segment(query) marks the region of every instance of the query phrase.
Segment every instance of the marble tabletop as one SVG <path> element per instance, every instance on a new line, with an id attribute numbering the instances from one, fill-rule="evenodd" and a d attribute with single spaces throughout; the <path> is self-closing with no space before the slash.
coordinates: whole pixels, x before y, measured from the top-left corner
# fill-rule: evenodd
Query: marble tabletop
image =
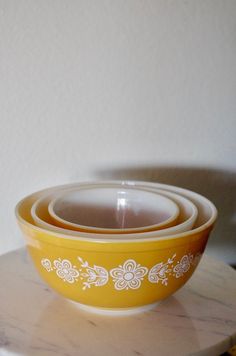
<path id="1" fill-rule="evenodd" d="M 59 356 L 83 355 L 88 356 L 103 356 L 122 355 L 145 356 L 200 355 L 215 356 L 224 352 L 236 343 L 236 272 L 228 266 L 223 263 L 205 256 L 190 281 L 180 290 L 151 311 L 129 316 L 104 316 L 93 314 L 80 310 L 72 303 L 58 296 L 41 281 L 28 256 L 25 248 L 0 256 L 0 355 Z"/>

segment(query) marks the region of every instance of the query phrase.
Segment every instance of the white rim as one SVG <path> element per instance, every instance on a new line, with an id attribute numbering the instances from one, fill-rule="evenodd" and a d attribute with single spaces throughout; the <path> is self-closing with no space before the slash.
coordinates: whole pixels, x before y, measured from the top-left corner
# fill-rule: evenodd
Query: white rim
<path id="1" fill-rule="evenodd" d="M 118 234 L 114 236 L 110 234 L 105 234 L 107 240 L 110 236 L 113 239 L 130 238 L 134 237 L 138 239 L 145 238 L 149 237 L 149 238 L 175 235 L 184 232 L 188 227 L 189 231 L 193 226 L 196 220 L 198 215 L 198 211 L 195 205 L 191 201 L 184 197 L 178 194 L 168 191 L 156 189 L 156 191 L 161 192 L 161 194 L 169 196 L 173 199 L 177 199 L 177 204 L 181 204 L 190 207 L 192 209 L 191 216 L 178 225 L 168 228 L 164 230 L 156 231 L 149 231 L 144 233 L 134 234 L 128 234 L 128 236 L 124 234 Z M 41 203 L 55 194 L 57 189 L 53 190 L 55 191 L 45 195 L 35 201 L 31 208 L 31 215 L 38 227 L 42 227 L 42 229 L 49 230 L 58 233 L 66 234 L 77 238 L 85 238 L 87 237 L 92 238 L 90 233 L 74 231 L 57 227 L 41 219 L 37 214 L 37 210 Z M 92 234 L 99 238 L 100 234 L 96 234 Z M 67 190 L 71 192 L 71 189 Z"/>
<path id="2" fill-rule="evenodd" d="M 186 236 L 190 236 L 200 232 L 206 229 L 212 225 L 215 221 L 217 217 L 217 209 L 211 201 L 199 194 L 185 189 L 174 186 L 157 183 L 144 182 L 140 181 L 100 181 L 96 182 L 78 183 L 63 185 L 46 189 L 39 191 L 28 196 L 21 200 L 17 205 L 15 209 L 15 213 L 17 218 L 20 222 L 28 227 L 37 231 L 47 233 L 56 237 L 67 239 L 75 241 L 85 241 L 93 243 L 101 242 L 118 243 L 129 243 L 131 242 L 136 243 L 152 241 L 161 241 L 171 239 L 176 239 L 181 238 Z M 200 226 L 195 229 L 173 235 L 165 236 L 161 237 L 161 236 L 151 238 L 135 239 L 124 239 L 120 238 L 119 240 L 115 239 L 99 238 L 89 238 L 68 236 L 67 234 L 52 231 L 48 231 L 47 229 L 36 226 L 22 218 L 19 213 L 19 209 L 22 203 L 26 200 L 38 194 L 44 195 L 48 193 L 52 192 L 56 189 L 66 189 L 70 187 L 75 187 L 82 184 L 115 184 L 130 185 L 132 186 L 162 189 L 179 194 L 183 193 L 185 198 L 189 199 L 186 195 L 191 195 L 193 200 L 194 197 L 204 203 L 209 207 L 211 211 L 211 215 L 209 219 L 204 223 Z"/>
<path id="3" fill-rule="evenodd" d="M 154 190 L 143 189 L 141 188 L 135 187 L 135 190 L 139 190 L 145 192 L 151 193 L 159 197 L 168 203 L 171 207 L 173 211 L 168 218 L 158 223 L 144 226 L 140 227 L 126 228 L 120 229 L 122 228 L 103 228 L 81 225 L 82 224 L 73 223 L 64 219 L 58 215 L 55 211 L 55 205 L 68 194 L 79 191 L 81 189 L 86 189 L 102 188 L 101 185 L 94 184 L 94 185 L 87 187 L 80 187 L 63 192 L 56 197 L 57 198 L 52 199 L 48 206 L 48 211 L 51 216 L 54 220 L 58 221 L 68 227 L 72 227 L 78 229 L 76 230 L 82 229 L 81 233 L 82 232 L 93 233 L 102 233 L 110 235 L 114 233 L 118 235 L 120 233 L 121 235 L 128 234 L 146 232 L 159 228 L 164 227 L 168 224 L 177 219 L 180 212 L 179 208 L 176 202 L 173 201 L 170 197 L 166 197 L 165 195 Z M 133 189 L 132 187 L 127 189 Z M 121 231 L 126 231 L 122 233 Z M 36 213 L 36 210 L 33 212 Z"/>
<path id="4" fill-rule="evenodd" d="M 71 303 L 77 308 L 84 311 L 95 314 L 110 316 L 117 316 L 115 317 L 124 316 L 128 316 L 144 312 L 146 312 L 158 306 L 162 301 L 162 300 L 157 302 L 139 307 L 125 308 L 113 309 L 112 307 L 111 309 L 107 308 L 100 308 L 87 305 L 76 302 L 68 299 L 69 302 Z"/>

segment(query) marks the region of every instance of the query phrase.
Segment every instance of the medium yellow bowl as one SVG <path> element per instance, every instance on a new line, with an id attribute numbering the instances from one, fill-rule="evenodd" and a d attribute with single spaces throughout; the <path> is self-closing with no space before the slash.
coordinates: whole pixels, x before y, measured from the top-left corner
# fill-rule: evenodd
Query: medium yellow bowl
<path id="1" fill-rule="evenodd" d="M 86 238 L 80 238 L 43 229 L 35 226 L 30 211 L 33 203 L 42 196 L 51 192 L 54 188 L 49 189 L 33 194 L 19 202 L 16 208 L 16 215 L 21 229 L 25 236 L 29 252 L 40 275 L 52 288 L 65 297 L 93 310 L 119 312 L 128 311 L 135 312 L 149 307 L 172 294 L 177 290 L 190 278 L 196 267 L 205 248 L 211 230 L 216 219 L 217 213 L 215 206 L 207 199 L 195 193 L 180 188 L 159 184 L 133 182 L 125 183 L 140 186 L 154 187 L 171 191 L 182 194 L 190 199 L 197 205 L 199 212 L 197 227 L 193 230 L 172 236 L 142 239 L 123 239 L 117 240 L 98 238 L 94 239 Z M 62 190 L 69 186 L 62 186 Z"/>
<path id="2" fill-rule="evenodd" d="M 174 201 L 178 205 L 180 213 L 176 224 L 171 227 L 165 227 L 164 229 L 151 231 L 131 233 L 125 234 L 124 232 L 121 234 L 106 234 L 107 239 L 111 238 L 120 240 L 122 238 L 140 238 L 138 239 L 162 236 L 168 236 L 187 231 L 192 229 L 197 219 L 198 213 L 197 207 L 188 199 L 178 194 L 161 189 L 152 188 L 144 189 L 148 191 L 154 191 L 167 197 Z M 81 231 L 79 232 L 54 225 L 54 221 L 49 213 L 49 203 L 54 200 L 55 196 L 58 196 L 58 189 L 56 188 L 49 194 L 45 194 L 32 205 L 31 210 L 31 215 L 36 225 L 44 229 L 55 232 L 81 238 L 83 237 L 98 238 L 100 233 L 96 232 L 90 233 Z M 114 184 L 99 182 L 97 186 L 109 185 L 110 186 L 114 186 L 117 184 Z M 91 186 L 91 183 L 84 184 L 80 183 L 79 186 Z M 71 190 L 78 189 L 77 186 Z M 102 238 L 106 238 L 104 234 Z M 62 191 L 68 191 L 67 189 Z"/>
<path id="3" fill-rule="evenodd" d="M 55 198 L 51 200 L 48 206 L 48 211 L 55 225 L 63 228 L 82 232 L 108 234 L 123 234 L 140 233 L 150 231 L 162 230 L 176 225 L 180 213 L 179 206 L 172 200 L 168 197 L 155 191 L 149 191 L 142 189 L 124 188 L 124 185 L 106 186 L 98 185 L 81 186 L 69 191 L 58 192 Z"/>

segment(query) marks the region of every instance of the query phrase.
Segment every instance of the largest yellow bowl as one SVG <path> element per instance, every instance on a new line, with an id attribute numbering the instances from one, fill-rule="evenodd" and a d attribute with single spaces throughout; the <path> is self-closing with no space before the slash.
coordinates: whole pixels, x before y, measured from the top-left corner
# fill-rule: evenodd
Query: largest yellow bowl
<path id="1" fill-rule="evenodd" d="M 136 182 L 124 182 L 124 184 L 135 186 L 144 186 L 172 191 L 187 197 L 197 205 L 199 211 L 199 215 L 196 227 L 190 231 L 171 236 L 142 239 L 122 239 L 118 240 L 104 239 L 102 235 L 92 239 L 82 237 L 78 238 L 64 234 L 36 227 L 30 214 L 31 206 L 38 198 L 55 190 L 62 190 L 75 185 L 57 187 L 38 192 L 27 197 L 17 204 L 16 211 L 17 219 L 25 237 L 29 252 L 40 275 L 52 288 L 65 297 L 73 301 L 78 302 L 80 306 L 88 306 L 97 310 L 110 311 L 137 310 L 148 307 L 169 296 L 179 289 L 191 276 L 199 262 L 204 250 L 217 215 L 216 207 L 207 199 L 197 194 L 181 188 L 159 184 Z"/>

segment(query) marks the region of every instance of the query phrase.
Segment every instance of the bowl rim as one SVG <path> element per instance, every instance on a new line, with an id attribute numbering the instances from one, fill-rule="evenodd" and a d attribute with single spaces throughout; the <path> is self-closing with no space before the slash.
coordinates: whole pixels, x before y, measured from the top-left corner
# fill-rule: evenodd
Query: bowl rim
<path id="1" fill-rule="evenodd" d="M 85 190 L 94 189 L 114 189 L 117 187 L 108 186 L 102 187 L 104 186 L 97 184 L 86 186 L 82 185 L 69 190 L 64 191 L 59 193 L 57 197 L 53 198 L 48 205 L 48 211 L 52 218 L 56 221 L 61 223 L 65 225 L 64 228 L 73 230 L 79 232 L 93 233 L 108 234 L 135 234 L 143 232 L 144 233 L 151 231 L 157 231 L 167 227 L 166 226 L 176 221 L 179 217 L 180 211 L 178 204 L 169 197 L 166 196 L 160 192 L 151 191 L 136 187 L 134 188 L 129 187 L 125 187 L 124 189 L 133 191 L 136 190 L 140 190 L 140 191 L 148 194 L 152 194 L 165 201 L 172 206 L 173 213 L 172 211 L 167 218 L 163 220 L 158 223 L 137 227 L 125 228 L 113 228 L 97 227 L 89 225 L 84 225 L 71 222 L 68 220 L 64 219 L 57 214 L 55 210 L 55 205 L 64 198 L 72 193 L 75 193 L 83 189 Z M 116 188 L 120 190 L 120 186 Z M 32 208 L 31 210 L 31 216 L 32 214 Z M 74 227 L 74 229 L 71 228 Z"/>
<path id="2" fill-rule="evenodd" d="M 109 237 L 113 239 L 130 238 L 135 238 L 139 240 L 143 238 L 147 239 L 148 238 L 152 239 L 156 237 L 166 236 L 170 236 L 175 235 L 182 232 L 187 231 L 185 225 L 191 224 L 191 220 L 193 220 L 191 230 L 198 216 L 198 210 L 195 204 L 190 200 L 186 197 L 175 192 L 168 190 L 169 191 L 158 188 L 144 186 L 143 189 L 148 190 L 154 190 L 160 192 L 164 195 L 171 196 L 171 200 L 172 199 L 180 200 L 176 204 L 182 201 L 182 205 L 188 204 L 188 208 L 192 210 L 190 216 L 185 220 L 179 224 L 167 228 L 162 230 L 158 230 L 129 234 L 103 234 L 104 238 L 106 241 Z M 43 229 L 64 234 L 69 235 L 73 238 L 84 238 L 90 237 L 91 233 L 85 232 L 81 232 L 73 230 L 65 229 L 61 227 L 57 227 L 49 222 L 44 220 L 37 215 L 37 209 L 41 203 L 43 201 L 53 196 L 57 192 L 57 188 L 52 188 L 49 193 L 42 194 L 41 196 L 32 203 L 31 210 L 31 217 L 33 218 L 35 225 L 43 228 Z M 67 188 L 66 191 L 77 189 L 78 184 L 73 188 Z M 94 233 L 92 234 L 98 237 L 103 235 L 98 233 Z M 113 184 L 109 182 L 109 186 L 113 186 Z M 183 231 L 178 231 L 180 227 Z M 86 183 L 82 183 L 83 185 L 88 184 Z M 100 184 L 104 184 L 101 181 Z M 164 231 L 164 235 L 162 234 Z"/>
<path id="3" fill-rule="evenodd" d="M 195 235 L 205 230 L 210 227 L 215 223 L 218 213 L 216 208 L 214 204 L 208 199 L 200 194 L 187 189 L 171 185 L 155 182 L 151 182 L 128 180 L 109 180 L 105 181 L 102 180 L 98 181 L 90 181 L 78 183 L 73 183 L 55 186 L 38 191 L 26 196 L 18 202 L 15 208 L 15 215 L 19 223 L 20 223 L 31 229 L 45 234 L 46 233 L 53 237 L 75 241 L 86 241 L 92 243 L 111 243 L 115 244 L 120 243 L 135 243 L 155 241 L 163 241 L 171 239 L 180 239 L 189 236 Z M 125 238 L 114 239 L 102 238 L 102 235 L 96 238 L 75 236 L 46 229 L 29 222 L 22 217 L 19 211 L 20 208 L 23 203 L 38 194 L 46 194 L 51 192 L 55 189 L 67 189 L 67 187 L 74 187 L 78 186 L 82 184 L 98 184 L 96 183 L 109 184 L 113 184 L 137 186 L 144 186 L 151 187 L 159 189 L 168 189 L 172 192 L 179 194 L 186 192 L 196 197 L 205 203 L 211 210 L 211 215 L 209 219 L 204 223 L 198 227 L 190 230 L 178 233 L 175 235 L 160 236 L 147 238 L 137 239 Z M 188 199 L 184 194 L 183 196 Z"/>

